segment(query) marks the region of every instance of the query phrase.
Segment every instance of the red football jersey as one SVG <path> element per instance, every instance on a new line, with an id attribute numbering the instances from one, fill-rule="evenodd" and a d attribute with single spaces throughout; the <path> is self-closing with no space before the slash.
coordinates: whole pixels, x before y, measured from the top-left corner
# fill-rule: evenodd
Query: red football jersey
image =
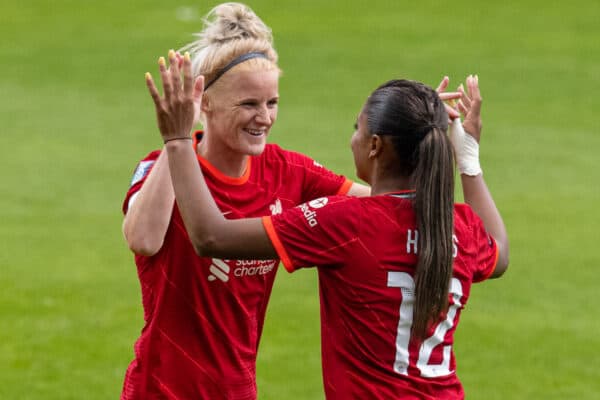
<path id="1" fill-rule="evenodd" d="M 471 284 L 486 279 L 494 271 L 497 258 L 496 242 L 486 232 L 481 221 L 469 207 L 463 204 L 455 206 L 454 269 L 449 295 L 450 307 L 440 323 L 431 327 L 426 340 L 410 338 L 414 297 L 414 271 L 417 263 L 418 237 L 410 192 L 364 198 L 342 197 L 327 197 L 316 199 L 276 216 L 263 216 L 263 223 L 285 267 L 290 272 L 303 267 L 318 266 L 321 308 L 322 360 L 325 391 L 327 399 L 463 399 L 463 389 L 455 373 L 455 359 L 452 349 L 454 333 L 462 310 L 468 300 Z"/>
<path id="2" fill-rule="evenodd" d="M 197 257 L 195 253 L 176 205 L 161 250 L 153 257 L 135 256 L 141 286 L 145 325 L 135 347 L 135 358 L 128 368 L 121 399 L 256 399 L 255 362 L 266 310 L 279 260 L 228 260 Z M 268 145 L 260 156 L 251 157 L 245 174 L 240 178 L 231 178 L 223 175 L 200 156 L 199 161 L 209 187 L 221 211 L 229 219 L 277 214 L 300 203 L 323 195 L 340 193 L 345 194 L 351 185 L 350 181 L 325 169 L 311 159 L 300 154 L 283 150 L 275 145 Z M 156 150 L 139 163 L 123 205 L 125 213 L 130 200 L 141 187 L 159 154 Z"/>

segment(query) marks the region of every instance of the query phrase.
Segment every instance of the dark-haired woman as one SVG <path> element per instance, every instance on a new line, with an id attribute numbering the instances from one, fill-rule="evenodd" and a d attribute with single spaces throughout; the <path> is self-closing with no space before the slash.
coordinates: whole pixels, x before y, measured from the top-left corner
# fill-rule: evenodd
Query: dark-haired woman
<path id="1" fill-rule="evenodd" d="M 178 101 L 161 97 L 149 75 L 148 85 L 156 105 L 159 124 L 169 157 L 169 166 L 177 203 L 191 241 L 198 254 L 205 256 L 255 259 L 280 257 L 288 271 L 317 265 L 319 273 L 322 328 L 322 357 L 325 392 L 328 399 L 459 399 L 465 396 L 455 372 L 456 365 L 452 348 L 454 332 L 473 283 L 502 275 L 508 264 L 508 241 L 503 222 L 484 181 L 475 156 L 479 139 L 481 98 L 476 77 L 467 78 L 468 90 L 463 99 L 468 104 L 465 125 L 470 133 L 457 138 L 455 144 L 466 204 L 454 204 L 454 160 L 452 144 L 447 134 L 448 116 L 437 93 L 423 84 L 402 80 L 391 81 L 377 88 L 369 97 L 359 115 L 351 144 L 358 176 L 372 186 L 372 197 L 322 197 L 276 215 L 254 219 L 226 220 L 212 200 L 193 152 L 185 142 L 192 127 L 186 122 L 189 113 L 184 105 L 194 100 L 190 79 L 190 63 L 183 64 L 184 85 L 178 84 L 176 67 L 172 76 L 162 76 L 177 94 Z"/>

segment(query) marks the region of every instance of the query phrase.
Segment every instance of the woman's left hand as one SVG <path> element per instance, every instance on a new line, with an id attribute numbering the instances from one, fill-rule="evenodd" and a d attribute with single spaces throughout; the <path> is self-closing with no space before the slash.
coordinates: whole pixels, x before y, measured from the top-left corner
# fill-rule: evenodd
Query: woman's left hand
<path id="1" fill-rule="evenodd" d="M 462 92 L 444 92 L 448 86 L 449 82 L 449 77 L 445 76 L 440 83 L 436 89 L 436 91 L 441 99 L 444 103 L 450 122 L 460 116 L 458 110 L 445 102 L 450 101 L 462 98 Z"/>
<path id="2" fill-rule="evenodd" d="M 195 82 L 192 77 L 191 64 L 189 53 L 184 54 L 182 65 L 173 49 L 168 54 L 169 62 L 169 68 L 167 68 L 164 57 L 159 58 L 159 69 L 163 86 L 163 97 L 159 93 L 150 73 L 146 73 L 146 83 L 155 105 L 158 125 L 164 142 L 174 139 L 188 138 L 195 122 L 195 109 L 200 102 L 203 93 L 204 81 L 202 76 L 198 77 Z M 182 83 L 181 70 L 183 71 L 183 81 Z"/>

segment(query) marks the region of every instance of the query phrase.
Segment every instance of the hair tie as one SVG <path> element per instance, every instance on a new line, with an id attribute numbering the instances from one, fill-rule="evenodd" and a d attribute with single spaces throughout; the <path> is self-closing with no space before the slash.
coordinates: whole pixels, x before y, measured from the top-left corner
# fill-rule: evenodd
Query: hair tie
<path id="1" fill-rule="evenodd" d="M 264 58 L 268 60 L 268 56 L 263 53 L 259 52 L 250 52 L 241 55 L 237 57 L 230 62 L 224 67 L 218 71 L 215 77 L 204 86 L 204 91 L 205 91 L 226 72 L 237 65 L 248 60 L 255 58 Z"/>
<path id="2" fill-rule="evenodd" d="M 434 123 L 425 125 L 422 127 L 417 131 L 420 136 L 423 137 L 427 135 L 428 133 L 437 128 L 438 130 L 439 128 L 440 127 L 436 124 L 432 124 Z"/>

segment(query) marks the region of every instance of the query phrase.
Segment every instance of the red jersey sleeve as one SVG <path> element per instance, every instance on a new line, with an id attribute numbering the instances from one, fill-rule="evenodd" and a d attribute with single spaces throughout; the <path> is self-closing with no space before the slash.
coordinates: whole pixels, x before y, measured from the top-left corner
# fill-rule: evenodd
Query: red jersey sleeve
<path id="1" fill-rule="evenodd" d="M 341 266 L 347 257 L 346 246 L 353 244 L 358 239 L 357 232 L 359 218 L 351 217 L 360 213 L 354 212 L 357 198 L 336 196 L 318 198 L 291 209 L 285 210 L 282 214 L 263 217 L 263 224 L 270 239 L 286 269 L 290 272 L 303 267 L 318 266 Z"/>
<path id="2" fill-rule="evenodd" d="M 304 202 L 324 196 L 341 195 L 346 195 L 353 182 L 342 175 L 338 175 L 327 169 L 311 158 L 302 154 L 291 151 L 285 151 L 285 157 L 287 166 L 290 170 L 289 177 L 300 177 L 303 183 L 302 186 L 303 189 L 301 202 Z"/>
<path id="3" fill-rule="evenodd" d="M 474 251 L 474 261 L 472 264 L 472 276 L 473 282 L 480 282 L 488 278 L 494 272 L 498 257 L 498 250 L 496 242 L 492 236 L 485 229 L 483 222 L 475 212 L 467 205 L 463 205 L 459 210 L 463 215 L 469 229 L 473 242 L 471 247 Z"/>
<path id="4" fill-rule="evenodd" d="M 124 214 L 126 214 L 132 197 L 138 192 L 147 178 L 156 161 L 160 154 L 161 150 L 155 150 L 150 153 L 138 163 L 133 173 L 130 183 L 129 187 L 122 205 L 122 210 Z"/>

